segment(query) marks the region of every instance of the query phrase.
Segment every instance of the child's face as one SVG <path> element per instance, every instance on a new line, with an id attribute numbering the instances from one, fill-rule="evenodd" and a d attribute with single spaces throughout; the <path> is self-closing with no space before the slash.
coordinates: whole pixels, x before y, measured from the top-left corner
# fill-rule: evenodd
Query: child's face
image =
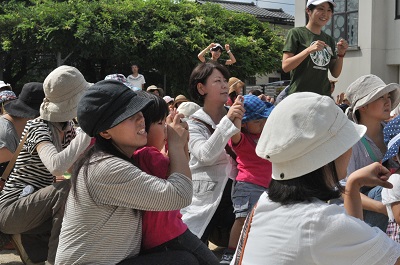
<path id="1" fill-rule="evenodd" d="M 163 119 L 163 120 L 156 123 L 153 123 L 150 125 L 147 137 L 147 146 L 152 146 L 156 148 L 161 151 L 164 148 L 167 137 L 166 118 Z"/>
<path id="2" fill-rule="evenodd" d="M 263 129 L 267 119 L 257 119 L 259 120 L 255 120 L 249 121 L 243 124 L 243 125 L 249 133 L 254 134 L 259 134 L 261 133 Z"/>
<path id="3" fill-rule="evenodd" d="M 198 88 L 200 94 L 205 95 L 206 95 L 205 100 L 207 102 L 214 102 L 215 104 L 222 105 L 228 100 L 228 90 L 229 90 L 227 81 L 220 71 L 216 69 L 214 69 L 212 73 L 207 79 L 204 85 L 203 83 L 200 88 Z"/>
<path id="4" fill-rule="evenodd" d="M 390 118 L 391 106 L 391 97 L 389 93 L 387 93 L 382 96 L 376 100 L 368 104 L 360 109 L 361 119 L 365 117 L 371 117 L 379 120 L 382 121 L 386 120 Z"/>
<path id="5" fill-rule="evenodd" d="M 122 152 L 129 157 L 131 157 L 134 151 L 138 148 L 146 145 L 147 141 L 147 134 L 145 130 L 145 121 L 142 112 L 139 112 L 125 120 L 116 126 L 101 133 L 101 136 L 107 139 L 111 139 L 116 147 Z"/>

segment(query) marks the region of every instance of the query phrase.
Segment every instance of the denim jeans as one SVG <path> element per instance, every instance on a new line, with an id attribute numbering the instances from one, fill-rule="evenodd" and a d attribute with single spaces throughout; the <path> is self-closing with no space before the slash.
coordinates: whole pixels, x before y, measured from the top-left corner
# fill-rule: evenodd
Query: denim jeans
<path id="1" fill-rule="evenodd" d="M 385 215 L 380 213 L 375 212 L 371 211 L 365 210 L 363 212 L 364 217 L 364 221 L 368 224 L 373 227 L 375 226 L 379 228 L 384 232 L 386 233 L 386 231 L 388 223 L 388 216 Z M 378 201 L 382 201 L 382 198 L 381 193 L 383 188 L 381 186 L 377 186 L 373 188 L 368 190 L 363 189 L 361 192 L 371 198 Z"/>
<path id="2" fill-rule="evenodd" d="M 171 250 L 181 250 L 186 251 L 194 255 L 198 261 L 200 265 L 215 265 L 219 264 L 219 261 L 212 251 L 196 236 L 188 229 L 183 233 L 183 234 L 161 245 L 146 251 L 145 253 L 153 253 Z"/>

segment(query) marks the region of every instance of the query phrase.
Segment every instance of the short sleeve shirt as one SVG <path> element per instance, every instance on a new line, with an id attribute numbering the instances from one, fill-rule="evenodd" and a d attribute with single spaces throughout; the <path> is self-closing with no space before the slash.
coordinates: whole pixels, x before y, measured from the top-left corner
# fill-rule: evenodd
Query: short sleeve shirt
<path id="1" fill-rule="evenodd" d="M 297 92 L 314 92 L 323 95 L 330 96 L 330 85 L 328 77 L 328 73 L 329 65 L 332 59 L 336 59 L 335 42 L 332 37 L 323 32 L 318 35 L 313 33 L 305 27 L 297 27 L 292 29 L 288 32 L 283 51 L 284 52 L 292 53 L 296 55 L 304 50 L 319 40 L 323 41 L 328 45 L 321 51 L 313 52 L 302 61 L 299 66 L 291 71 L 291 80 L 289 94 Z"/>
<path id="2" fill-rule="evenodd" d="M 19 144 L 19 138 L 14 126 L 11 122 L 3 117 L 0 117 L 0 148 L 7 148 L 10 152 L 14 153 L 17 148 Z"/>
<path id="3" fill-rule="evenodd" d="M 140 74 L 139 73 L 137 77 L 132 76 L 134 75 L 129 75 L 127 79 L 127 81 L 135 87 L 140 88 L 138 89 L 142 89 L 142 85 L 146 83 L 144 76 Z"/>
<path id="4" fill-rule="evenodd" d="M 360 219 L 347 215 L 344 208 L 336 205 L 329 205 L 317 199 L 310 202 L 292 204 L 284 206 L 269 199 L 267 194 L 263 193 L 260 198 L 250 225 L 248 232 L 242 232 L 242 236 L 247 236 L 246 240 L 241 239 L 234 258 L 235 262 L 238 255 L 243 255 L 242 263 L 234 262 L 230 264 L 263 264 L 286 265 L 294 264 L 309 265 L 330 265 L 341 264 L 364 265 L 392 265 L 400 256 L 400 244 L 394 241 L 376 227 L 371 227 Z"/>

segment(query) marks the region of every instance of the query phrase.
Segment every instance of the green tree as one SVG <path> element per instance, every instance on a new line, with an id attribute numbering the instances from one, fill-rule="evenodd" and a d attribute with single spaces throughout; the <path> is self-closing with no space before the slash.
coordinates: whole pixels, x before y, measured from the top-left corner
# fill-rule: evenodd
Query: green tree
<path id="1" fill-rule="evenodd" d="M 247 14 L 228 11 L 215 4 L 210 3 L 202 5 L 184 0 L 178 2 L 170 0 L 100 0 L 96 1 L 78 0 L 57 1 L 43 0 L 20 1 L 10 0 L 0 7 L 0 65 L 4 70 L 3 79 L 19 87 L 27 81 L 42 81 L 49 71 L 61 63 L 76 66 L 90 82 L 96 82 L 108 74 L 117 73 L 130 74 L 130 63 L 136 62 L 146 77 L 147 84 L 163 85 L 165 80 L 168 93 L 174 95 L 185 92 L 191 71 L 198 63 L 197 54 L 212 42 L 229 43 L 238 63 L 228 67 L 232 75 L 243 79 L 275 70 L 280 68 L 281 52 L 283 41 L 266 23 L 259 22 L 255 17 Z"/>

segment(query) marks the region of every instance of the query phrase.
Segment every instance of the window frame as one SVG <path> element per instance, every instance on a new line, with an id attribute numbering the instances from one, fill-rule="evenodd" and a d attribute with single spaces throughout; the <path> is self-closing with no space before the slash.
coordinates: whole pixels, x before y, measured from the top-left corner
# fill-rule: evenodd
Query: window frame
<path id="1" fill-rule="evenodd" d="M 329 26 L 330 31 L 331 29 L 331 34 L 328 34 L 336 40 L 334 41 L 339 41 L 339 39 L 335 39 L 333 35 L 334 30 L 335 16 L 341 15 L 345 17 L 344 36 L 345 34 L 347 41 L 349 36 L 348 33 L 348 19 L 350 15 L 356 13 L 358 18 L 359 10 L 359 2 L 357 10 L 348 11 L 347 9 L 349 0 L 344 0 L 345 2 L 345 10 L 342 12 L 337 12 L 336 9 L 335 9 L 331 19 L 331 23 Z M 349 44 L 349 49 L 353 49 L 358 47 L 358 35 L 357 37 L 357 43 L 353 44 Z M 357 34 L 356 32 L 357 36 L 359 32 L 359 25 L 357 25 Z M 323 30 L 326 32 L 325 29 L 329 27 L 325 26 Z M 400 1 L 400 0 L 396 0 L 396 3 Z M 306 14 L 307 19 L 306 20 L 308 23 L 308 18 Z"/>

